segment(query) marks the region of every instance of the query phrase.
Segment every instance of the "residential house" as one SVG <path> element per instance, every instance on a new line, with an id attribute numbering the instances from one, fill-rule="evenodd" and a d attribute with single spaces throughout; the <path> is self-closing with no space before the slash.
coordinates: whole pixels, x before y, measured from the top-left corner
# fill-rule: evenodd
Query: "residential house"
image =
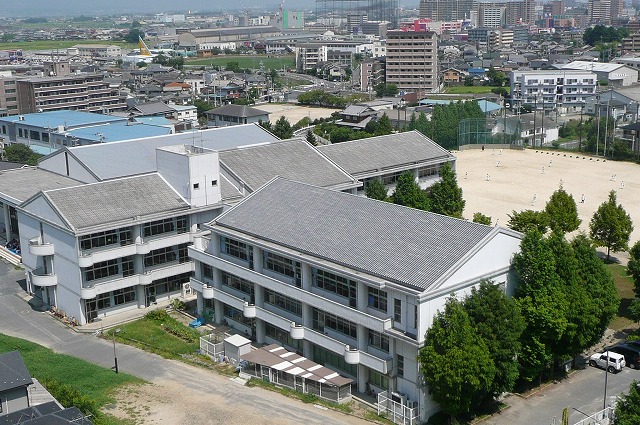
<path id="1" fill-rule="evenodd" d="M 206 111 L 207 123 L 209 127 L 221 127 L 262 122 L 269 122 L 269 113 L 256 108 L 243 105 L 228 104 L 223 106 Z"/>

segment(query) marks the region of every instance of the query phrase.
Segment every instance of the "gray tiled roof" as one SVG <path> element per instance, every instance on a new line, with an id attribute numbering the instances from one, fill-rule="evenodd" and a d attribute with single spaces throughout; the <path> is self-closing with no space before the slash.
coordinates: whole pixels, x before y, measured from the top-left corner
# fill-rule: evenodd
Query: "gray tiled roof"
<path id="1" fill-rule="evenodd" d="M 219 225 L 345 266 L 417 289 L 427 289 L 450 268 L 493 231 L 491 227 L 340 192 L 328 190 L 283 179 L 276 179 L 253 194 L 214 221 Z"/>
<path id="2" fill-rule="evenodd" d="M 156 148 L 161 147 L 182 144 L 192 144 L 208 149 L 218 150 L 254 144 L 279 141 L 279 139 L 256 124 L 248 124 L 207 130 L 191 133 L 181 133 L 135 140 L 99 144 L 69 148 L 69 151 L 102 180 L 153 172 L 157 171 L 156 164 Z"/>
<path id="3" fill-rule="evenodd" d="M 406 132 L 328 145 L 319 146 L 318 149 L 347 172 L 357 177 L 361 173 L 379 171 L 404 165 L 428 161 L 440 158 L 454 158 L 451 153 L 417 131 Z"/>
<path id="4" fill-rule="evenodd" d="M 1 354 L 0 355 L 0 392 L 2 392 L 32 384 L 33 382 L 29 373 L 18 351 L 13 351 Z"/>
<path id="5" fill-rule="evenodd" d="M 132 219 L 138 216 L 142 217 L 154 214 L 172 211 L 187 210 L 189 206 L 157 173 L 141 176 L 121 179 L 44 192 L 54 206 L 74 229 L 78 230 L 127 219 Z"/>
<path id="6" fill-rule="evenodd" d="M 263 145 L 229 150 L 220 152 L 220 158 L 221 162 L 248 185 L 250 190 L 256 190 L 276 176 L 324 187 L 354 184 L 355 180 L 349 175 L 319 153 L 303 139 L 291 139 L 284 141 Z"/>
<path id="7" fill-rule="evenodd" d="M 16 200 L 16 203 L 21 203 L 42 190 L 48 190 L 80 185 L 81 183 L 73 179 L 63 176 L 41 169 L 33 167 L 24 168 L 9 170 L 0 172 L 0 193 Z"/>
<path id="8" fill-rule="evenodd" d="M 216 108 L 206 111 L 206 115 L 223 115 L 230 116 L 246 118 L 245 117 L 267 116 L 270 114 L 265 111 L 255 108 L 250 107 L 245 105 L 241 105 L 229 104 Z"/>

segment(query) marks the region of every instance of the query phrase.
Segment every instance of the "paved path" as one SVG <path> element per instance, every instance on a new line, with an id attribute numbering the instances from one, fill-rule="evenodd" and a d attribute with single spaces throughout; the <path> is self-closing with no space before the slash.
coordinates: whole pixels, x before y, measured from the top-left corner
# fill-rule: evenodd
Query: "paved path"
<path id="1" fill-rule="evenodd" d="M 150 382 L 162 385 L 169 382 L 178 386 L 178 391 L 190 394 L 195 393 L 202 402 L 211 401 L 209 409 L 201 413 L 206 415 L 206 421 L 197 423 L 226 424 L 255 420 L 260 423 L 338 425 L 367 423 L 361 420 L 329 410 L 323 410 L 260 388 L 248 388 L 232 382 L 226 377 L 176 361 L 168 360 L 126 345 L 116 344 L 116 349 L 120 371 L 132 374 Z M 105 367 L 113 367 L 114 355 L 112 343 L 89 334 L 76 333 L 44 313 L 37 311 L 18 296 L 22 290 L 15 281 L 23 278 L 23 273 L 0 261 L 0 333 L 27 339 L 50 348 L 57 352 L 75 356 Z M 177 401 L 169 399 L 167 405 Z"/>

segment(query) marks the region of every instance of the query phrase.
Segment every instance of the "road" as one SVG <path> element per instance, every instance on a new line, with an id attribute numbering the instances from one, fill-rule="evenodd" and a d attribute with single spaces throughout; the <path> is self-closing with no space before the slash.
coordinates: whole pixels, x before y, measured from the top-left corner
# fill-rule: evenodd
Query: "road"
<path id="1" fill-rule="evenodd" d="M 187 365 L 177 361 L 168 360 L 126 345 L 116 344 L 119 370 L 136 376 L 162 387 L 171 385 L 175 390 L 170 399 L 162 402 L 176 409 L 189 405 L 192 410 L 178 421 L 165 418 L 166 423 L 241 424 L 252 420 L 258 423 L 281 424 L 314 424 L 321 425 L 362 424 L 367 422 L 329 410 L 321 410 L 317 408 L 260 388 L 250 388 L 239 385 L 216 373 Z M 77 357 L 108 368 L 114 365 L 113 347 L 110 342 L 88 334 L 76 333 L 52 318 L 46 313 L 38 312 L 16 294 L 24 291 L 16 281 L 24 278 L 23 272 L 0 260 L 0 333 L 30 340 L 59 352 Z M 194 407 L 194 399 L 200 404 Z"/>
<path id="2" fill-rule="evenodd" d="M 564 407 L 570 407 L 570 425 L 586 417 L 582 412 L 590 415 L 603 409 L 605 371 L 600 369 L 587 366 L 584 370 L 579 370 L 566 379 L 550 386 L 525 399 L 517 396 L 511 396 L 505 400 L 509 408 L 498 415 L 482 423 L 486 425 L 511 425 L 518 424 L 539 425 L 560 424 Z M 607 374 L 607 398 L 627 392 L 632 381 L 640 379 L 640 371 L 626 368 L 618 374 Z"/>

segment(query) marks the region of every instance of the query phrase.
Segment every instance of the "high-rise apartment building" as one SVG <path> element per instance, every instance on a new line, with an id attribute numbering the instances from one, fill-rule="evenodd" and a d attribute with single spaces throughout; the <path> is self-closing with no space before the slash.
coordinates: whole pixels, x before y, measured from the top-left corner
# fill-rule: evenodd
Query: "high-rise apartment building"
<path id="1" fill-rule="evenodd" d="M 397 85 L 402 90 L 416 90 L 421 91 L 434 89 L 438 86 L 437 75 L 437 36 L 435 32 L 429 31 L 388 31 L 387 38 L 386 83 Z"/>
<path id="2" fill-rule="evenodd" d="M 428 18 L 437 21 L 453 21 L 457 20 L 468 19 L 474 4 L 474 0 L 420 0 L 419 11 L 420 18 Z"/>
<path id="3" fill-rule="evenodd" d="M 588 4 L 589 22 L 592 23 L 610 23 L 612 16 L 611 14 L 612 10 L 612 0 L 589 0 Z"/>
<path id="4" fill-rule="evenodd" d="M 505 25 L 510 26 L 526 24 L 532 24 L 535 20 L 535 1 L 531 0 L 478 0 L 474 2 L 473 11 L 477 13 L 478 19 L 478 26 L 498 28 L 498 19 L 502 19 Z"/>
<path id="5" fill-rule="evenodd" d="M 118 90 L 110 88 L 108 82 L 103 81 L 103 76 L 96 74 L 79 74 L 75 75 L 40 77 L 33 77 L 17 80 L 18 109 L 20 114 L 60 110 L 80 110 L 92 112 L 103 112 L 124 111 L 127 106 L 124 97 L 119 95 Z"/>

